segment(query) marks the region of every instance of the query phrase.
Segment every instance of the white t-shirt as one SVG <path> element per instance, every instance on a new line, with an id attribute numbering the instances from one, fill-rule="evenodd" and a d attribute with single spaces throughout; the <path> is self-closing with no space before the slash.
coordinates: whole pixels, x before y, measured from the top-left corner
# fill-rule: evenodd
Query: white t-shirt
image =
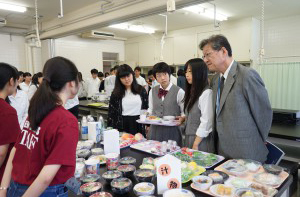
<path id="1" fill-rule="evenodd" d="M 110 96 L 115 86 L 115 84 L 116 76 L 114 75 L 110 75 L 112 76 L 107 76 L 109 77 L 105 78 L 104 84 L 105 92 L 108 93 L 106 94 Z"/>
<path id="2" fill-rule="evenodd" d="M 137 83 L 142 86 L 145 87 L 147 84 L 145 80 L 142 76 L 137 77 L 139 78 L 136 77 Z"/>
<path id="3" fill-rule="evenodd" d="M 141 98 L 139 94 L 134 95 L 131 91 L 127 91 L 126 89 L 125 95 L 122 100 L 122 115 L 125 116 L 136 116 L 140 115 L 141 108 L 142 104 L 142 102 Z"/>
<path id="4" fill-rule="evenodd" d="M 15 97 L 12 95 L 9 96 L 10 104 L 12 107 L 16 109 L 18 117 L 18 120 L 21 127 L 22 129 L 22 127 L 25 122 L 28 115 L 29 100 L 28 99 L 27 93 L 26 93 L 22 90 L 17 90 L 17 93 Z"/>
<path id="5" fill-rule="evenodd" d="M 97 93 L 99 93 L 99 91 L 100 81 L 98 77 L 97 78 L 93 79 L 95 78 L 88 78 L 87 81 L 87 89 L 88 97 L 90 97 Z"/>
<path id="6" fill-rule="evenodd" d="M 31 86 L 31 82 L 28 86 L 25 82 L 23 82 L 19 85 L 21 89 L 22 90 L 26 93 L 30 92 L 29 91 L 29 87 Z"/>
<path id="7" fill-rule="evenodd" d="M 31 99 L 37 90 L 37 89 L 36 85 L 32 84 L 29 88 L 28 95 L 28 99 L 31 100 Z"/>

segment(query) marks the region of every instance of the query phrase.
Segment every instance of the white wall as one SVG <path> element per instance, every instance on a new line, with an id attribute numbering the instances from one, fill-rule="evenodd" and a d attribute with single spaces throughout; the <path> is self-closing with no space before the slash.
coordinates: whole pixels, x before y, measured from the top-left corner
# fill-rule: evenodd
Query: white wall
<path id="1" fill-rule="evenodd" d="M 275 19 L 265 21 L 265 58 L 267 62 L 300 62 L 300 15 L 295 16 L 291 16 L 282 18 Z"/>
<path id="2" fill-rule="evenodd" d="M 94 68 L 98 69 L 99 71 L 103 71 L 102 52 L 106 52 L 119 53 L 119 60 L 124 62 L 124 41 L 105 40 L 87 39 L 80 38 L 79 36 L 68 36 L 68 37 L 57 39 L 55 41 L 55 56 L 62 56 L 67 58 L 74 62 L 80 72 L 82 72 L 84 78 L 90 77 L 90 70 Z"/>
<path id="3" fill-rule="evenodd" d="M 19 70 L 26 71 L 26 66 L 25 47 L 25 38 L 21 36 L 13 36 L 2 34 L 0 34 L 0 62 L 4 62 L 16 67 Z"/>

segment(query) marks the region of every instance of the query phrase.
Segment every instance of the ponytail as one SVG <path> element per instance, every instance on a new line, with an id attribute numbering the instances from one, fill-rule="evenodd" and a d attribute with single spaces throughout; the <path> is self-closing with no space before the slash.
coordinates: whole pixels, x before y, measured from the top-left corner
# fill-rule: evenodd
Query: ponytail
<path id="1" fill-rule="evenodd" d="M 44 78 L 42 83 L 30 101 L 30 104 L 28 112 L 29 120 L 31 129 L 36 130 L 45 117 L 53 110 L 58 106 L 63 104 L 62 102 L 58 95 L 58 94 L 64 87 L 67 82 L 74 81 L 78 84 L 78 71 L 74 63 L 67 59 L 62 57 L 55 57 L 48 60 L 45 64 L 43 71 Z"/>

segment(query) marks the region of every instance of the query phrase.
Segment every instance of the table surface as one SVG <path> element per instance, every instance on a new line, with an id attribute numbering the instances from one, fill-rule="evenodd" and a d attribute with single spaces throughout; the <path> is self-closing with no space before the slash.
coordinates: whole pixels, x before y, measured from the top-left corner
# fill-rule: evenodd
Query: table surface
<path id="1" fill-rule="evenodd" d="M 271 129 L 269 136 L 271 137 L 275 137 L 287 139 L 293 140 L 300 141 L 300 125 L 289 124 L 279 123 L 273 123 Z"/>
<path id="2" fill-rule="evenodd" d="M 79 103 L 79 107 L 83 107 L 95 109 L 101 109 L 108 110 L 108 107 L 102 107 L 94 106 L 90 106 L 87 104 L 97 103 L 99 103 L 91 100 L 80 100 Z M 101 103 L 103 103 L 102 101 Z"/>
<path id="3" fill-rule="evenodd" d="M 128 147 L 129 148 L 121 149 L 121 152 L 120 157 L 130 156 L 136 158 L 136 165 L 135 165 L 137 169 L 142 164 L 143 158 L 148 157 L 153 157 L 153 158 L 157 157 L 151 154 L 132 149 Z M 278 189 L 278 193 L 276 197 L 281 195 L 291 184 L 294 178 L 290 175 L 285 181 Z M 105 183 L 105 182 L 101 177 L 101 181 L 100 181 L 103 185 L 104 186 L 103 191 L 110 192 L 113 196 L 117 197 L 120 196 L 125 197 L 130 196 L 136 196 L 131 188 L 131 192 L 125 195 L 117 195 L 113 194 L 109 185 Z M 187 183 L 182 185 L 183 188 L 192 191 L 195 195 L 196 196 L 206 197 L 211 196 L 195 190 L 190 187 L 191 181 Z M 100 174 L 102 174 L 107 171 L 105 165 L 101 165 L 100 170 Z M 69 195 L 69 197 L 83 197 L 83 195 L 76 195 L 72 192 L 70 190 Z M 133 176 L 131 179 L 133 183 L 133 187 L 137 182 Z M 157 195 L 157 191 L 155 191 L 155 195 L 157 196 L 161 196 L 162 195 Z M 156 186 L 156 180 L 152 183 Z"/>

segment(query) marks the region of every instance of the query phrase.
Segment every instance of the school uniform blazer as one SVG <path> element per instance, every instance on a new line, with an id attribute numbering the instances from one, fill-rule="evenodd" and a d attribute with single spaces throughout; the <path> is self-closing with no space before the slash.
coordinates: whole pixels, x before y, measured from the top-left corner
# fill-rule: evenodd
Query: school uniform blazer
<path id="1" fill-rule="evenodd" d="M 215 112 L 214 122 L 215 120 L 214 129 L 218 135 L 218 153 L 229 158 L 246 158 L 264 162 L 267 158 L 268 151 L 266 147 L 265 142 L 271 127 L 272 119 L 272 111 L 267 92 L 263 82 L 258 73 L 253 69 L 245 67 L 234 61 L 227 78 L 225 82 L 220 102 L 220 110 L 216 113 L 216 103 L 219 73 L 214 77 L 212 81 L 214 110 Z"/>

